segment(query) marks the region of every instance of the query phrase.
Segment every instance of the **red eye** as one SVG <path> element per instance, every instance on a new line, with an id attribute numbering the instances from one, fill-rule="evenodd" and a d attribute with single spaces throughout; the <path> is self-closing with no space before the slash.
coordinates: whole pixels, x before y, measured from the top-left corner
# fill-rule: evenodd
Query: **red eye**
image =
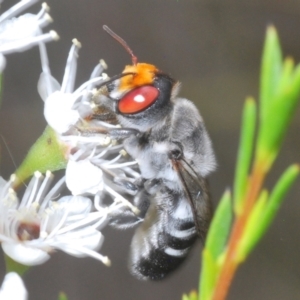
<path id="1" fill-rule="evenodd" d="M 143 86 L 138 88 L 137 88 L 129 92 L 120 100 L 118 104 L 118 108 L 121 113 L 128 114 L 137 113 L 144 110 L 154 103 L 159 94 L 159 93 L 158 89 L 152 86 Z"/>

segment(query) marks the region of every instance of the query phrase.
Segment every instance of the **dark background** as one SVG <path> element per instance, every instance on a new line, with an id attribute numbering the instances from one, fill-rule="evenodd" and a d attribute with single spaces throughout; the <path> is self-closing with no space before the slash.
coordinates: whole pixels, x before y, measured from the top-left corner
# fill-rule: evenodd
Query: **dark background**
<path id="1" fill-rule="evenodd" d="M 245 97 L 251 95 L 258 98 L 260 61 L 266 26 L 272 23 L 277 27 L 285 55 L 291 55 L 300 62 L 300 2 L 295 0 L 246 1 L 242 0 L 208 1 L 184 0 L 105 0 L 50 0 L 51 14 L 55 22 L 47 28 L 55 29 L 61 37 L 61 41 L 47 45 L 53 75 L 61 82 L 65 64 L 72 38 L 76 37 L 83 45 L 80 54 L 77 86 L 88 78 L 92 69 L 100 58 L 104 58 L 109 66 L 108 75 L 120 74 L 125 65 L 131 62 L 128 53 L 102 30 L 102 25 L 107 24 L 127 41 L 141 62 L 148 62 L 154 64 L 183 83 L 181 95 L 194 101 L 201 111 L 214 144 L 219 166 L 210 179 L 213 202 L 217 203 L 225 188 L 232 186 L 241 112 Z M 87 299 L 181 299 L 181 295 L 198 286 L 200 245 L 194 248 L 186 264 L 167 280 L 158 283 L 140 282 L 129 275 L 126 267 L 128 250 L 132 231 L 121 232 L 106 228 L 104 232 L 106 239 L 101 251 L 113 261 L 109 269 L 93 259 L 77 259 L 58 252 L 46 264 L 33 268 L 24 279 L 32 300 L 57 299 L 57 293 L 61 290 L 66 292 L 70 300 Z M 275 221 L 263 240 L 238 271 L 228 299 L 300 299 L 300 242 L 299 238 L 300 216 L 300 189 L 298 180 L 289 194 Z M 4 137 L 16 164 L 20 164 L 30 146 L 42 132 L 46 124 L 43 117 L 43 104 L 36 90 L 37 80 L 41 71 L 38 50 L 32 49 L 22 54 L 9 55 L 5 72 L 3 100 L 0 116 L 0 132 Z M 299 108 L 287 134 L 283 148 L 271 174 L 266 184 L 270 188 L 286 167 L 294 162 L 300 162 L 300 113 Z M 7 178 L 14 170 L 14 165 L 6 150 L 2 147 L 1 175 Z M 16 1 L 5 0 L 2 12 Z M 30 11 L 37 12 L 40 5 L 35 5 Z M 4 269 L 2 264 L 0 275 L 4 277 Z"/>

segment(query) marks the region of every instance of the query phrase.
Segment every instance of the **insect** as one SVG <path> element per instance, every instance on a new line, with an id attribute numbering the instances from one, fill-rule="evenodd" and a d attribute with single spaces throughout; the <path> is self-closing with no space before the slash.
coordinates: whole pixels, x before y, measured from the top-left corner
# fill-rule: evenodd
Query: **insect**
<path id="1" fill-rule="evenodd" d="M 101 87 L 102 91 L 97 97 L 96 102 L 114 115 L 122 128 L 110 130 L 110 134 L 113 138 L 121 140 L 126 151 L 138 162 L 142 177 L 136 184 L 129 184 L 126 188 L 136 193 L 132 202 L 139 208 L 140 213 L 137 217 L 129 210 L 123 211 L 122 218 L 113 218 L 111 224 L 116 227 L 121 228 L 130 227 L 140 223 L 134 234 L 131 245 L 129 263 L 130 272 L 139 279 L 148 280 L 158 280 L 167 276 L 182 263 L 188 254 L 190 249 L 198 237 L 204 240 L 212 216 L 212 212 L 206 180 L 206 176 L 214 170 L 216 165 L 215 158 L 210 139 L 198 110 L 192 102 L 177 96 L 180 84 L 155 66 L 147 63 L 138 63 L 136 57 L 125 41 L 106 26 L 103 29 L 122 44 L 132 57 L 132 65 L 128 65 L 121 74 L 112 78 Z"/>

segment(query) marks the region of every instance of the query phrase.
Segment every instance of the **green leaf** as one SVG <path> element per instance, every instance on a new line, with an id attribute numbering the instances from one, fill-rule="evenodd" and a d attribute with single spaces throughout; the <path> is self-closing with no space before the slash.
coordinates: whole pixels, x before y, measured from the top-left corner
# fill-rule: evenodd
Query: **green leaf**
<path id="1" fill-rule="evenodd" d="M 208 300 L 210 299 L 214 289 L 215 284 L 219 274 L 219 268 L 215 260 L 210 252 L 207 248 L 205 248 L 202 253 L 202 265 L 200 278 L 199 285 L 199 292 L 200 298 L 198 299 L 204 300 Z"/>
<path id="2" fill-rule="evenodd" d="M 17 185 L 33 175 L 35 171 L 39 171 L 44 174 L 47 170 L 54 171 L 62 169 L 66 167 L 67 160 L 66 159 L 67 147 L 61 143 L 56 134 L 50 127 L 46 127 L 44 132 L 31 148 L 25 159 L 15 173 L 17 177 L 18 182 L 15 184 Z"/>
<path id="3" fill-rule="evenodd" d="M 194 290 L 190 292 L 189 295 L 184 294 L 182 298 L 182 300 L 198 300 L 198 295 L 196 291 Z"/>
<path id="4" fill-rule="evenodd" d="M 262 195 L 256 204 L 251 213 L 250 218 L 246 226 L 245 233 L 243 236 L 239 250 L 239 255 L 242 260 L 246 258 L 266 232 L 276 215 L 288 191 L 298 176 L 300 171 L 300 165 L 293 165 L 288 168 L 280 178 L 274 188 L 267 202 L 267 195 Z"/>
<path id="5" fill-rule="evenodd" d="M 253 149 L 253 143 L 255 131 L 256 117 L 256 104 L 253 98 L 247 98 L 245 103 L 244 108 L 242 119 L 242 124 L 240 136 L 240 142 L 239 146 L 236 166 L 234 184 L 234 208 L 237 215 L 241 212 L 243 202 L 242 202 L 246 187 Z"/>
<path id="6" fill-rule="evenodd" d="M 293 59 L 288 57 L 284 60 L 280 78 L 278 87 L 278 91 L 280 91 L 285 88 L 285 86 L 289 85 L 291 82 L 294 68 L 294 64 Z"/>
<path id="7" fill-rule="evenodd" d="M 217 208 L 210 226 L 206 240 L 205 247 L 211 254 L 214 260 L 216 261 L 223 251 L 226 243 L 231 226 L 232 216 L 231 195 L 229 191 L 225 191 L 223 195 Z"/>
<path id="8" fill-rule="evenodd" d="M 282 203 L 285 198 L 287 193 L 297 178 L 300 172 L 300 166 L 296 164 L 289 167 L 282 175 L 279 179 L 269 197 L 269 199 L 265 209 L 264 213 L 260 222 L 260 226 L 258 227 L 257 242 L 265 233 L 275 217 Z"/>
<path id="9" fill-rule="evenodd" d="M 281 71 L 282 67 L 282 57 L 280 45 L 278 36 L 275 27 L 269 26 L 267 30 L 263 52 L 261 69 L 260 84 L 260 108 L 263 118 L 267 111 L 269 102 L 272 98 L 277 89 Z"/>
<path id="10" fill-rule="evenodd" d="M 266 38 L 263 55 L 261 73 L 260 109 L 260 127 L 256 152 L 256 156 L 259 162 L 264 162 L 266 171 L 270 168 L 278 154 L 286 131 L 295 111 L 300 99 L 300 66 L 294 67 L 293 59 L 287 58 L 282 64 L 282 56 L 278 37 L 275 28 L 271 26 L 268 28 Z"/>
<path id="11" fill-rule="evenodd" d="M 231 226 L 232 216 L 231 196 L 229 191 L 225 191 L 222 197 L 215 213 L 209 229 L 208 235 L 206 239 L 205 247 L 202 254 L 202 267 L 200 280 L 199 285 L 199 291 L 201 300 L 209 299 L 214 287 L 215 283 L 217 279 L 219 266 L 218 265 L 218 261 L 223 253 Z"/>
<path id="12" fill-rule="evenodd" d="M 61 292 L 59 294 L 58 300 L 68 300 L 68 299 L 65 293 Z"/>

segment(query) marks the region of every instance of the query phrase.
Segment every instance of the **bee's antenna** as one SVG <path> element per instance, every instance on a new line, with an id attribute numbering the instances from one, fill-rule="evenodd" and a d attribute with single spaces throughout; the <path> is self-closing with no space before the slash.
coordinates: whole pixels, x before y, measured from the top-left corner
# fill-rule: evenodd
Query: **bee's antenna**
<path id="1" fill-rule="evenodd" d="M 103 29 L 116 40 L 125 48 L 130 55 L 131 56 L 133 65 L 136 65 L 137 63 L 137 58 L 134 54 L 133 52 L 128 45 L 123 39 L 110 29 L 107 25 L 103 25 Z"/>

